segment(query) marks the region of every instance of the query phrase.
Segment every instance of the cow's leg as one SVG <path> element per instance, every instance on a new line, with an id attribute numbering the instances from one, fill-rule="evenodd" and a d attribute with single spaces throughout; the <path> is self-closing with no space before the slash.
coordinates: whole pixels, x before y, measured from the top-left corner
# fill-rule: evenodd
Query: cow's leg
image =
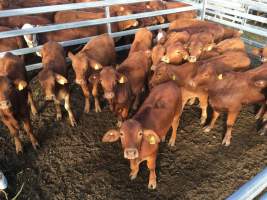
<path id="1" fill-rule="evenodd" d="M 227 120 L 227 129 L 226 133 L 222 142 L 222 145 L 229 146 L 231 142 L 232 129 L 237 117 L 239 113 L 239 109 L 238 111 L 230 112 L 228 113 Z"/>
<path id="2" fill-rule="evenodd" d="M 264 115 L 266 108 L 266 102 L 265 102 L 261 104 L 261 107 L 257 113 L 255 117 L 256 120 L 260 120 L 258 119 L 262 118 L 263 114 Z"/>
<path id="3" fill-rule="evenodd" d="M 130 160 L 130 165 L 131 171 L 129 175 L 130 179 L 133 180 L 136 178 L 139 171 L 139 166 L 140 162 L 136 159 L 132 160 Z"/>
<path id="4" fill-rule="evenodd" d="M 155 189 L 156 187 L 156 174 L 155 170 L 156 166 L 156 152 L 154 155 L 150 156 L 147 160 L 147 166 L 150 172 L 149 173 L 149 178 L 148 189 Z"/>
<path id="5" fill-rule="evenodd" d="M 177 129 L 179 125 L 180 115 L 179 111 L 175 116 L 172 123 L 172 134 L 168 144 L 170 146 L 175 146 L 176 137 L 177 133 Z"/>
<path id="6" fill-rule="evenodd" d="M 58 121 L 62 119 L 62 113 L 61 112 L 60 101 L 56 99 L 54 101 L 56 112 L 56 118 Z"/>
<path id="7" fill-rule="evenodd" d="M 140 98 L 141 94 L 139 94 L 141 93 L 137 94 L 134 101 L 133 105 L 132 109 L 133 107 L 133 110 L 137 110 L 140 102 Z"/>
<path id="8" fill-rule="evenodd" d="M 207 114 L 208 100 L 208 96 L 206 95 L 202 95 L 200 96 L 199 97 L 199 102 L 201 110 L 201 117 L 200 124 L 203 125 L 205 124 L 207 118 Z"/>
<path id="9" fill-rule="evenodd" d="M 89 86 L 86 84 L 82 84 L 81 87 L 85 98 L 85 102 L 84 111 L 85 113 L 89 113 L 90 111 L 90 95 Z"/>
<path id="10" fill-rule="evenodd" d="M 93 86 L 92 93 L 94 97 L 95 105 L 95 112 L 98 113 L 96 112 L 101 112 L 101 109 L 98 97 L 98 84 L 97 83 L 93 83 Z"/>
<path id="11" fill-rule="evenodd" d="M 220 114 L 219 112 L 213 111 L 212 119 L 209 125 L 205 126 L 203 130 L 205 132 L 210 132 L 211 130 L 212 129 L 213 129 L 217 119 L 218 119 L 218 118 Z"/>
<path id="12" fill-rule="evenodd" d="M 15 146 L 16 152 L 17 154 L 22 153 L 23 153 L 23 150 L 21 142 L 19 138 L 19 127 L 17 122 L 14 122 L 17 124 L 10 123 L 9 121 L 3 120 L 3 122 L 8 128 L 10 132 L 10 134 L 14 139 Z"/>
<path id="13" fill-rule="evenodd" d="M 28 104 L 30 105 L 31 111 L 34 116 L 37 114 L 37 110 L 35 104 L 33 100 L 32 93 L 29 89 L 28 92 Z"/>
<path id="14" fill-rule="evenodd" d="M 70 122 L 73 127 L 77 125 L 76 121 L 71 108 L 70 103 L 70 95 L 68 94 L 66 94 L 64 101 L 65 101 L 64 104 L 65 109 L 67 110 Z"/>
<path id="15" fill-rule="evenodd" d="M 23 122 L 24 130 L 25 130 L 28 137 L 29 137 L 33 147 L 35 150 L 39 147 L 39 144 L 37 140 L 33 134 L 32 129 L 29 118 L 25 118 L 24 120 L 23 118 Z"/>

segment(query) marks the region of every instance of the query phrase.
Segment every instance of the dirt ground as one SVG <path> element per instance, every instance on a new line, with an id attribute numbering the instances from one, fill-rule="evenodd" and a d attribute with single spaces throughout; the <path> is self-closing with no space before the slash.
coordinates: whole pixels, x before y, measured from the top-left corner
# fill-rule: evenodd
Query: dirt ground
<path id="1" fill-rule="evenodd" d="M 267 163 L 267 136 L 260 136 L 257 132 L 257 124 L 254 117 L 255 111 L 253 105 L 243 109 L 234 127 L 232 143 L 230 147 L 221 146 L 222 135 L 225 129 L 225 117 L 221 117 L 217 124 L 215 129 L 208 134 L 202 132 L 202 128 L 199 124 L 200 111 L 197 105 L 186 108 L 182 116 L 175 148 L 169 148 L 166 143 L 162 143 L 159 150 L 157 164 L 157 175 L 158 185 L 155 191 L 147 190 L 148 178 L 148 171 L 143 164 L 136 180 L 130 181 L 128 176 L 130 171 L 128 161 L 123 158 L 120 143 L 106 144 L 101 143 L 101 138 L 106 131 L 115 127 L 116 119 L 109 111 L 104 101 L 102 101 L 103 112 L 95 114 L 92 110 L 89 115 L 83 113 L 84 100 L 80 89 L 76 85 L 71 85 L 72 95 L 72 107 L 78 119 L 78 127 L 72 128 L 69 124 L 66 112 L 62 121 L 55 121 L 55 114 L 54 105 L 50 104 L 45 107 L 39 83 L 34 78 L 31 82 L 34 93 L 34 97 L 41 114 L 32 120 L 35 132 L 42 146 L 36 153 L 32 148 L 27 138 L 23 135 L 24 154 L 18 157 L 15 153 L 15 148 L 6 128 L 0 125 L 0 167 L 4 172 L 9 182 L 8 194 L 10 198 L 14 196 L 24 184 L 18 199 L 23 200 L 84 200 L 143 200 L 153 199 L 162 200 L 186 199 L 195 200 L 217 200 L 224 199 L 244 183 L 264 168 Z M 5 197 L 0 195 L 0 200 Z"/>

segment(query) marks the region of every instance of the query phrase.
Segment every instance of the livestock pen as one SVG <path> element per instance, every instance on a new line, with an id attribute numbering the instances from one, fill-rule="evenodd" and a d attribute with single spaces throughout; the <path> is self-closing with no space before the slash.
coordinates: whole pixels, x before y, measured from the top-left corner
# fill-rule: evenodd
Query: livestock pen
<path id="1" fill-rule="evenodd" d="M 82 113 L 83 102 L 80 89 L 71 83 L 74 112 L 79 118 L 78 126 L 73 128 L 68 125 L 65 119 L 60 122 L 55 122 L 53 113 L 54 107 L 45 105 L 39 83 L 35 77 L 36 71 L 43 66 L 33 54 L 26 67 L 32 77 L 31 86 L 34 92 L 34 97 L 40 110 L 40 116 L 34 117 L 32 121 L 34 129 L 41 143 L 41 149 L 36 152 L 32 151 L 28 144 L 26 150 L 20 157 L 15 154 L 5 127 L 1 125 L 0 143 L 1 147 L 0 156 L 0 168 L 8 178 L 9 184 L 8 192 L 10 197 L 14 196 L 22 187 L 18 199 L 178 199 L 238 199 L 252 199 L 266 192 L 266 168 L 267 161 L 266 136 L 259 136 L 254 117 L 254 107 L 247 107 L 241 113 L 235 126 L 235 140 L 230 147 L 222 147 L 220 143 L 222 128 L 222 121 L 219 122 L 217 128 L 209 134 L 203 134 L 198 121 L 199 110 L 196 105 L 186 108 L 181 120 L 175 147 L 167 149 L 165 143 L 161 143 L 158 160 L 158 187 L 156 191 L 148 191 L 146 187 L 147 173 L 145 168 L 141 167 L 140 174 L 136 180 L 132 181 L 128 179 L 128 163 L 123 158 L 119 144 L 105 145 L 100 142 L 104 132 L 116 125 L 116 120 L 106 106 L 102 113 L 91 112 L 86 115 Z M 108 33 L 115 38 L 127 37 L 134 34 L 139 28 L 116 32 L 112 32 L 111 23 L 133 19 L 138 19 L 194 10 L 198 11 L 198 17 L 203 20 L 208 20 L 245 31 L 242 38 L 249 46 L 264 47 L 267 43 L 267 20 L 266 16 L 267 8 L 267 1 L 241 0 L 228 1 L 224 0 L 188 0 L 180 1 L 188 4 L 188 6 L 177 8 L 145 12 L 123 16 L 110 16 L 110 6 L 115 5 L 147 2 L 151 0 L 107 0 L 101 1 L 15 9 L 5 10 L 0 11 L 0 18 L 18 16 L 38 14 L 78 9 L 105 7 L 105 18 L 60 24 L 54 24 L 25 29 L 20 29 L 0 32 L 0 39 L 52 31 L 106 24 Z M 93 37 L 86 37 L 59 43 L 69 49 L 73 46 L 84 44 Z M 24 55 L 31 54 L 40 50 L 42 45 L 29 48 L 24 48 L 10 51 L 16 55 Z M 126 44 L 119 42 L 116 48 L 120 62 L 124 59 L 126 50 L 130 48 L 130 44 Z M 152 31 L 168 28 L 169 23 L 146 27 Z M 263 170 L 255 180 L 238 190 L 238 188 Z M 253 65 L 257 65 L 258 60 L 254 59 Z M 70 72 L 71 81 L 74 73 Z M 230 196 L 237 189 L 237 193 Z M 0 193 L 0 198 L 4 198 Z M 104 102 L 100 103 L 105 106 Z"/>

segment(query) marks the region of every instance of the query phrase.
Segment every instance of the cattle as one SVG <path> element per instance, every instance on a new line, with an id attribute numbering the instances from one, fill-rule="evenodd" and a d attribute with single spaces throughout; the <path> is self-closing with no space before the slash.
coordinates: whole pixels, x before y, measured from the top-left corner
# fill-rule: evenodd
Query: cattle
<path id="1" fill-rule="evenodd" d="M 43 68 L 38 75 L 38 79 L 42 88 L 44 92 L 45 100 L 48 101 L 53 101 L 55 105 L 56 109 L 56 119 L 61 121 L 62 115 L 60 105 L 60 101 L 64 100 L 64 106 L 68 113 L 70 122 L 72 126 L 76 126 L 76 121 L 70 105 L 70 94 L 69 89 L 67 85 L 68 84 L 67 75 L 67 67 L 64 52 L 64 50 L 62 46 L 55 42 L 49 42 L 44 44 L 42 48 L 40 53 L 41 53 Z"/>
<path id="2" fill-rule="evenodd" d="M 130 56 L 133 52 L 142 51 L 150 50 L 152 46 L 152 39 L 153 35 L 152 34 L 148 29 L 144 28 L 141 28 L 136 32 L 135 37 L 130 49 L 129 54 Z"/>
<path id="3" fill-rule="evenodd" d="M 52 21 L 47 18 L 43 16 L 14 16 L 10 17 L 2 18 L 0 20 L 0 25 L 2 26 L 6 26 L 15 28 L 19 28 L 23 27 L 24 24 L 32 24 L 33 26 L 40 25 L 45 25 L 52 24 Z"/>
<path id="4" fill-rule="evenodd" d="M 20 120 L 23 123 L 24 129 L 31 142 L 34 149 L 35 149 L 39 146 L 38 142 L 33 133 L 30 121 L 29 103 L 33 114 L 37 113 L 36 109 L 34 105 L 30 90 L 29 91 L 28 85 L 25 66 L 22 60 L 18 57 L 8 52 L 4 57 L 0 59 L 0 63 L 1 67 L 0 72 L 0 117 L 2 121 L 8 128 L 12 137 L 13 137 L 15 142 L 15 146 L 17 154 L 23 152 L 22 144 L 19 138 L 19 131 L 20 127 L 19 124 Z"/>
<path id="5" fill-rule="evenodd" d="M 214 42 L 214 38 L 212 33 L 208 32 L 200 32 L 202 33 L 198 33 L 192 34 L 187 44 L 188 52 L 191 55 L 188 57 L 188 61 L 191 62 L 196 62 L 199 58 L 203 52 L 212 50 L 213 46 L 215 45 Z"/>
<path id="6" fill-rule="evenodd" d="M 256 56 L 259 56 L 261 58 L 261 62 L 265 63 L 266 61 L 267 63 L 267 46 L 263 48 L 253 48 L 252 50 L 252 54 Z"/>
<path id="7" fill-rule="evenodd" d="M 157 45 L 153 47 L 151 55 L 152 60 L 152 64 L 153 64 L 151 67 L 152 69 L 156 68 L 157 65 L 161 62 L 162 58 L 165 54 L 166 50 L 164 46 L 160 44 L 157 44 Z"/>
<path id="8" fill-rule="evenodd" d="M 133 105 L 133 110 L 137 110 L 138 107 L 140 103 L 140 98 L 143 90 L 146 88 L 147 76 L 149 72 L 151 64 L 151 52 L 152 51 L 148 50 L 146 51 L 142 51 L 134 52 L 127 57 L 116 69 L 120 76 L 124 77 L 124 82 L 129 82 L 129 83 L 131 87 L 132 93 L 135 99 Z"/>
<path id="9" fill-rule="evenodd" d="M 233 126 L 240 111 L 243 105 L 258 103 L 265 103 L 265 97 L 262 90 L 267 87 L 267 82 L 266 78 L 267 72 L 267 65 L 265 64 L 255 69 L 249 70 L 245 72 L 229 72 L 221 74 L 218 74 L 213 66 L 210 65 L 206 66 L 201 66 L 197 69 L 197 73 L 193 76 L 190 82 L 191 86 L 194 87 L 202 88 L 208 92 L 209 98 L 209 102 L 213 110 L 213 114 L 211 122 L 204 128 L 204 132 L 209 132 L 214 126 L 216 121 L 220 115 L 220 112 L 227 112 L 227 130 L 223 140 L 222 145 L 229 146 L 231 142 L 232 132 Z"/>
<path id="10" fill-rule="evenodd" d="M 0 40 L 0 52 L 3 52 L 12 50 L 19 49 L 24 47 L 24 45 L 22 37 L 18 36 L 16 37 L 12 37 L 1 39 Z M 9 28 L 4 26 L 0 26 L 0 32 L 7 31 L 13 30 Z"/>
<path id="11" fill-rule="evenodd" d="M 222 41 L 215 45 L 213 50 L 221 54 L 222 53 L 227 52 L 225 51 L 229 51 L 232 50 L 230 51 L 236 50 L 245 51 L 245 44 L 241 38 L 237 37 L 234 38 L 226 39 Z"/>
<path id="12" fill-rule="evenodd" d="M 175 64 L 179 64 L 183 62 L 184 61 L 189 59 L 189 54 L 182 43 L 180 42 L 175 42 L 177 43 L 170 44 L 170 45 L 166 47 L 166 51 L 164 56 L 160 60 L 166 63 Z"/>
<path id="13" fill-rule="evenodd" d="M 76 83 L 82 87 L 83 93 L 85 97 L 85 103 L 84 112 L 89 114 L 90 108 L 90 102 L 89 100 L 91 83 L 89 82 L 89 78 L 92 73 L 96 73 L 95 70 L 100 70 L 103 66 L 107 66 L 115 64 L 116 60 L 115 44 L 112 38 L 107 34 L 103 34 L 94 38 L 87 43 L 81 51 L 74 55 L 70 52 L 68 54 L 69 58 L 71 59 L 73 68 L 75 72 L 76 78 Z M 97 82 L 93 81 L 92 84 L 92 93 L 94 97 L 95 103 L 95 111 L 100 113 L 101 109 L 99 104 L 98 95 L 98 86 Z"/>
<path id="14" fill-rule="evenodd" d="M 130 177 L 131 180 L 135 179 L 139 170 L 139 164 L 144 161 L 147 161 L 147 166 L 150 172 L 149 175 L 148 189 L 155 189 L 157 184 L 156 179 L 156 174 L 155 172 L 158 147 L 161 140 L 164 140 L 169 128 L 172 127 L 172 135 L 168 145 L 172 146 L 175 144 L 176 136 L 176 132 L 178 127 L 181 110 L 181 92 L 179 87 L 171 81 L 153 88 L 151 92 L 136 114 L 130 119 L 123 122 L 119 130 L 110 130 L 103 136 L 102 141 L 105 142 L 114 142 L 120 139 L 124 153 L 124 157 L 130 161 L 130 166 L 131 170 Z"/>
<path id="15" fill-rule="evenodd" d="M 196 18 L 197 16 L 197 12 L 193 10 L 192 11 L 178 12 L 179 13 L 169 14 L 167 15 L 167 19 L 170 23 L 171 22 L 178 19 L 187 19 Z M 183 7 L 189 6 L 191 5 L 181 2 L 166 2 L 165 5 L 166 5 L 166 9 L 171 9 Z"/>
<path id="16" fill-rule="evenodd" d="M 173 32 L 177 32 L 186 31 L 191 35 L 195 33 L 208 32 L 212 34 L 214 38 L 214 42 L 217 43 L 221 41 L 223 39 L 224 35 L 224 28 L 222 25 L 216 24 L 212 22 L 199 20 L 197 19 L 179 19 L 170 23 L 169 30 L 168 28 L 168 33 Z"/>
<path id="17" fill-rule="evenodd" d="M 201 124 L 205 123 L 207 116 L 207 101 L 208 95 L 206 91 L 200 88 L 193 88 L 189 83 L 192 77 L 196 72 L 199 66 L 204 66 L 209 65 L 214 67 L 218 73 L 222 73 L 227 71 L 247 69 L 250 64 L 250 60 L 247 54 L 243 51 L 237 52 L 233 51 L 233 52 L 230 51 L 223 54 L 213 58 L 206 60 L 193 63 L 186 63 L 179 66 L 167 64 L 165 63 L 161 63 L 153 68 L 154 73 L 150 81 L 151 88 L 152 87 L 170 80 L 174 80 L 178 85 L 182 87 L 182 106 L 184 107 L 188 100 L 190 100 L 197 98 L 199 99 L 202 112 L 201 117 Z M 194 101 L 190 101 L 191 105 Z"/>
<path id="18" fill-rule="evenodd" d="M 178 67 L 175 65 L 168 64 L 164 63 L 160 63 L 155 69 L 154 67 L 154 73 L 149 83 L 152 88 L 158 85 L 168 81 L 173 80 L 177 83 L 177 85 L 181 87 L 182 95 L 182 109 L 183 109 L 185 105 L 189 100 L 194 100 L 192 99 L 198 98 L 200 102 L 200 106 L 202 111 L 201 116 L 201 124 L 204 124 L 206 120 L 207 116 L 207 106 L 208 106 L 207 102 L 208 96 L 206 92 L 202 90 L 200 90 L 196 88 L 192 88 L 188 83 L 188 82 L 198 66 L 198 63 L 187 63 L 183 64 Z M 190 105 L 194 102 L 190 101 Z"/>
<path id="19" fill-rule="evenodd" d="M 223 40 L 232 38 L 239 37 L 243 34 L 243 31 L 241 30 L 239 30 L 227 27 L 224 27 L 224 33 Z"/>
<path id="20" fill-rule="evenodd" d="M 91 82 L 94 80 L 101 84 L 102 87 L 104 91 L 104 97 L 108 100 L 110 108 L 110 110 L 114 112 L 116 115 L 118 119 L 118 126 L 120 126 L 121 122 L 127 119 L 130 108 L 133 102 L 133 97 L 131 87 L 129 81 L 126 81 L 124 75 L 118 73 L 115 68 L 108 66 L 107 67 L 103 67 L 103 68 L 99 74 L 94 74 L 90 76 Z"/>

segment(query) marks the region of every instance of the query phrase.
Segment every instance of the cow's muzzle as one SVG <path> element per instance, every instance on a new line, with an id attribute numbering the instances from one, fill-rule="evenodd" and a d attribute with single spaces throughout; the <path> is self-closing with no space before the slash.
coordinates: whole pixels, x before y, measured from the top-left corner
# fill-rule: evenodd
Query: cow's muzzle
<path id="1" fill-rule="evenodd" d="M 124 151 L 124 158 L 129 159 L 135 159 L 139 157 L 138 149 L 136 148 L 126 148 Z"/>
<path id="2" fill-rule="evenodd" d="M 189 62 L 193 63 L 197 61 L 197 60 L 196 56 L 189 56 L 188 59 Z"/>
<path id="3" fill-rule="evenodd" d="M 46 101 L 51 101 L 56 99 L 55 96 L 56 95 L 46 95 L 45 98 Z"/>
<path id="4" fill-rule="evenodd" d="M 108 99 L 113 99 L 115 95 L 114 92 L 105 92 L 104 95 L 105 98 Z"/>

